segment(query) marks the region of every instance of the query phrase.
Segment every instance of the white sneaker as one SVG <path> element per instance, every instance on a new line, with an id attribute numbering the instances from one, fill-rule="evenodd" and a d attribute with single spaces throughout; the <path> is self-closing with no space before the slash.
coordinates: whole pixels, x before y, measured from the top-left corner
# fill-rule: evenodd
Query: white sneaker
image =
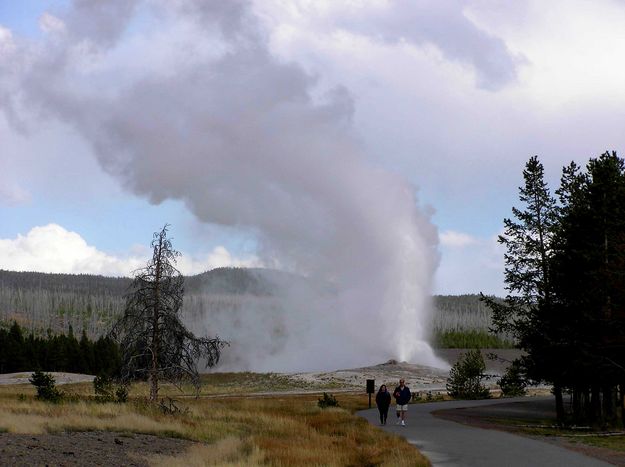
<path id="1" fill-rule="evenodd" d="M 400 425 L 402 422 L 399 418 L 396 423 L 398 425 Z"/>
<path id="2" fill-rule="evenodd" d="M 401 424 L 401 426 L 405 426 L 405 423 L 402 419 Z"/>

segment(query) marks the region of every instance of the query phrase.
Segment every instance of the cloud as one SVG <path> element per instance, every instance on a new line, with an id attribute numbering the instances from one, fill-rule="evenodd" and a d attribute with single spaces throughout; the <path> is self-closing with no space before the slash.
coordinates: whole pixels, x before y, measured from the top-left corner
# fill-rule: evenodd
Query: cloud
<path id="1" fill-rule="evenodd" d="M 0 239 L 0 268 L 9 270 L 22 271 L 32 271 L 62 273 L 84 273 L 114 276 L 127 276 L 135 269 L 142 266 L 143 261 L 139 257 L 119 258 L 106 254 L 89 245 L 78 233 L 70 231 L 56 224 L 51 224 L 44 226 L 34 227 L 25 235 L 19 235 L 13 239 Z"/>
<path id="2" fill-rule="evenodd" d="M 31 199 L 30 193 L 18 185 L 14 182 L 0 179 L 0 205 L 11 206 L 15 206 L 29 202 Z"/>
<path id="3" fill-rule="evenodd" d="M 503 259 L 504 251 L 497 241 L 498 236 L 494 236 L 479 238 L 456 233 L 446 238 L 452 240 L 446 243 L 441 237 L 442 253 L 442 260 L 436 275 L 435 292 L 441 294 L 472 294 L 482 292 L 502 296 L 506 293 L 503 287 L 504 266 Z"/>
<path id="4" fill-rule="evenodd" d="M 452 248 L 463 248 L 472 245 L 477 244 L 478 240 L 468 234 L 451 230 L 448 230 L 440 233 L 439 238 L 442 246 Z"/>
<path id="5" fill-rule="evenodd" d="M 52 273 L 91 274 L 110 276 L 132 276 L 133 271 L 145 266 L 150 256 L 149 247 L 135 247 L 131 253 L 120 256 L 105 253 L 90 245 L 76 232 L 70 231 L 57 224 L 49 224 L 32 228 L 26 235 L 19 235 L 13 239 L 0 239 L 0 269 L 19 271 L 32 271 Z M 185 275 L 197 274 L 218 267 L 260 266 L 258 259 L 253 257 L 237 258 L 222 246 L 216 246 L 213 251 L 203 256 L 196 258 L 183 254 L 178 260 L 177 267 Z"/>
<path id="6" fill-rule="evenodd" d="M 62 20 L 55 16 L 45 11 L 39 19 L 39 26 L 42 31 L 50 34 L 57 33 L 57 34 L 65 32 L 66 28 L 65 24 Z"/>
<path id="7" fill-rule="evenodd" d="M 464 0 L 445 1 L 429 0 L 396 0 L 364 2 L 310 2 L 298 0 L 291 3 L 290 8 L 284 8 L 284 2 L 262 2 L 258 7 L 268 12 L 269 17 L 280 18 L 283 28 L 294 27 L 301 30 L 312 27 L 316 32 L 336 38 L 337 30 L 364 36 L 371 40 L 401 47 L 407 45 L 421 49 L 436 48 L 445 60 L 457 63 L 474 72 L 476 86 L 493 92 L 517 81 L 520 66 L 527 61 L 522 55 L 511 51 L 503 39 L 476 24 L 467 12 L 472 2 Z"/>

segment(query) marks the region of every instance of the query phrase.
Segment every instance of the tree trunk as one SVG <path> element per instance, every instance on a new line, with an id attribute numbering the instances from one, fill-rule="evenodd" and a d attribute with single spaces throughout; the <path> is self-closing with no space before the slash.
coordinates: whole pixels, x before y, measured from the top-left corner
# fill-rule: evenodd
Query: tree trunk
<path id="1" fill-rule="evenodd" d="M 161 261 L 163 238 L 161 234 L 159 241 L 156 264 L 155 263 L 154 303 L 152 321 L 152 340 L 151 344 L 152 364 L 150 374 L 150 401 L 154 402 L 157 400 L 159 387 L 158 382 L 159 362 L 158 358 L 160 337 L 159 330 L 160 306 L 160 294 L 161 270 L 162 266 Z"/>
<path id="2" fill-rule="evenodd" d="M 621 419 L 621 423 L 625 428 L 625 381 L 622 381 L 620 385 L 620 401 Z"/>
<path id="3" fill-rule="evenodd" d="M 554 393 L 556 400 L 556 409 L 557 421 L 561 426 L 564 422 L 564 408 L 562 392 L 562 388 L 558 385 L 554 385 Z"/>
<path id="4" fill-rule="evenodd" d="M 594 424 L 602 424 L 601 414 L 602 416 L 601 406 L 601 402 L 600 387 L 597 385 L 592 385 L 591 390 L 591 399 L 590 422 Z"/>
<path id="5" fill-rule="evenodd" d="M 573 412 L 572 416 L 574 424 L 579 424 L 583 417 L 583 390 L 579 387 L 575 387 L 573 390 Z"/>
<path id="6" fill-rule="evenodd" d="M 611 426 L 614 424 L 615 410 L 615 395 L 612 386 L 607 386 L 607 385 L 603 387 L 602 394 L 602 419 L 606 425 Z"/>

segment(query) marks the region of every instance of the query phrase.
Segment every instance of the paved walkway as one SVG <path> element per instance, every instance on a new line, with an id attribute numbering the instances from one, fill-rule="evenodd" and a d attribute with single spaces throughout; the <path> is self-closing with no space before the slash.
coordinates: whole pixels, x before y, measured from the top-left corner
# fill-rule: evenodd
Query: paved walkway
<path id="1" fill-rule="evenodd" d="M 497 430 L 490 430 L 473 427 L 435 417 L 430 412 L 437 410 L 483 406 L 505 403 L 526 401 L 531 398 L 472 401 L 453 401 L 410 405 L 407 420 L 407 427 L 395 426 L 395 413 L 392 406 L 389 412 L 388 425 L 381 428 L 404 437 L 430 459 L 434 467 L 540 467 L 602 467 L 611 465 L 570 450 L 541 441 Z M 365 418 L 371 423 L 379 426 L 378 412 L 376 408 L 359 412 L 359 415 Z"/>

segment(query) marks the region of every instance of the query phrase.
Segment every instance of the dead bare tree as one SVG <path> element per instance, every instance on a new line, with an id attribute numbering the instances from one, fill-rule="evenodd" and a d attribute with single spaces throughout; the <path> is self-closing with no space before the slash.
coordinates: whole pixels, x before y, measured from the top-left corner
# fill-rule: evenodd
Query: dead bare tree
<path id="1" fill-rule="evenodd" d="M 192 382 L 198 394 L 201 385 L 196 363 L 203 358 L 207 367 L 211 367 L 218 363 L 222 347 L 228 344 L 217 337 L 212 338 L 195 336 L 185 327 L 180 318 L 184 292 L 183 275 L 175 268 L 176 258 L 181 254 L 172 248 L 171 240 L 167 238 L 168 224 L 161 231 L 155 233 L 152 243 L 153 255 L 146 267 L 136 271 L 134 279 L 126 298 L 126 304 L 123 316 L 118 320 L 111 331 L 111 335 L 119 342 L 122 353 L 122 380 L 127 382 L 137 379 L 147 379 L 150 384 L 150 401 L 158 400 L 159 381 L 166 380 L 179 387 L 184 382 Z"/>

